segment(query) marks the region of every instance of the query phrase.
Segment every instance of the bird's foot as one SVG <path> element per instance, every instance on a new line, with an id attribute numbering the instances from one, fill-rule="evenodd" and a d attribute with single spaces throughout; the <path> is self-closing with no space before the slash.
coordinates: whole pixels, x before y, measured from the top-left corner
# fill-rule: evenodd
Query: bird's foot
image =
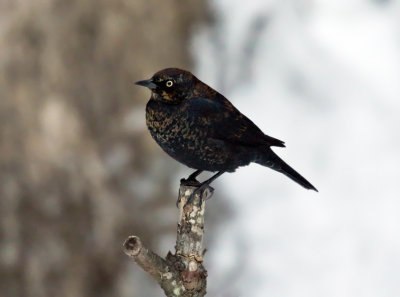
<path id="1" fill-rule="evenodd" d="M 203 191 L 208 191 L 205 196 L 204 201 L 209 200 L 212 196 L 214 192 L 214 188 L 206 184 L 204 185 L 200 185 L 202 184 L 198 182 L 196 183 L 198 184 L 194 185 L 189 184 L 189 185 L 180 183 L 182 184 L 181 185 L 193 186 L 197 186 L 197 187 L 190 195 L 184 205 L 185 206 L 189 204 L 193 203 L 194 200 L 197 194 L 200 194 L 199 200 L 199 206 L 201 207 L 203 203 Z M 181 201 L 181 195 L 178 195 L 178 199 L 176 205 L 179 209 L 179 205 Z"/>
<path id="2" fill-rule="evenodd" d="M 213 181 L 224 173 L 224 171 L 220 171 L 207 180 L 201 183 L 196 180 L 196 177 L 202 172 L 201 170 L 197 170 L 197 171 L 193 173 L 186 179 L 181 179 L 181 186 L 191 186 L 196 187 L 196 188 L 191 194 L 186 202 L 184 206 L 193 203 L 194 199 L 197 194 L 199 194 L 200 201 L 199 202 L 199 206 L 201 206 L 204 199 L 204 201 L 209 199 L 212 197 L 214 190 L 215 189 L 208 185 L 213 182 Z M 177 203 L 177 207 L 180 202 L 181 202 L 179 197 Z M 181 195 L 178 196 L 181 197 Z"/>
<path id="3" fill-rule="evenodd" d="M 186 179 L 184 178 L 183 177 L 180 181 L 180 184 L 186 186 L 190 186 L 197 187 L 201 185 L 201 183 L 194 178 L 190 178 L 190 177 Z"/>
<path id="4" fill-rule="evenodd" d="M 207 184 L 203 184 L 192 192 L 185 204 L 185 206 L 189 204 L 193 203 L 194 200 L 197 194 L 200 194 L 199 199 L 199 206 L 201 207 L 204 201 L 209 200 L 212 196 L 214 192 L 214 188 L 210 186 Z M 203 201 L 203 193 L 204 191 L 208 191 L 205 196 L 205 197 Z"/>

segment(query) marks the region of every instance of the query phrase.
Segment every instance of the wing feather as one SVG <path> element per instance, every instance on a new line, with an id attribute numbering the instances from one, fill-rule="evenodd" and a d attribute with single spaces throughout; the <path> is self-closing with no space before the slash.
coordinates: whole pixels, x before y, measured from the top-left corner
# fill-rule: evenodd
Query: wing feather
<path id="1" fill-rule="evenodd" d="M 223 97 L 222 100 L 215 100 L 199 97 L 201 98 L 192 98 L 186 102 L 185 110 L 188 112 L 188 116 L 192 118 L 197 124 L 208 130 L 210 137 L 245 146 L 258 146 L 263 145 L 285 147 L 284 142 L 278 139 L 266 135 L 249 119 L 237 110 L 227 99 Z"/>

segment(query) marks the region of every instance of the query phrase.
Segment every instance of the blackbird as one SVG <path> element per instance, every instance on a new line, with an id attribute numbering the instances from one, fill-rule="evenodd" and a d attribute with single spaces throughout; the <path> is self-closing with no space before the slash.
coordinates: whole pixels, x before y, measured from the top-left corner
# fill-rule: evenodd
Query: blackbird
<path id="1" fill-rule="evenodd" d="M 305 188 L 317 191 L 314 186 L 281 159 L 271 150 L 271 146 L 285 147 L 284 142 L 265 134 L 249 119 L 245 116 L 225 97 L 201 81 L 190 72 L 176 68 L 168 68 L 155 73 L 151 79 L 135 82 L 139 85 L 151 89 L 151 97 L 146 106 L 146 124 L 152 136 L 165 152 L 176 160 L 191 168 L 197 170 L 186 179 L 182 179 L 182 183 L 198 187 L 193 194 L 205 189 L 213 181 L 225 172 L 233 172 L 239 167 L 254 162 L 270 168 L 284 174 Z M 203 183 L 199 183 L 195 178 L 203 171 L 218 172 Z"/>

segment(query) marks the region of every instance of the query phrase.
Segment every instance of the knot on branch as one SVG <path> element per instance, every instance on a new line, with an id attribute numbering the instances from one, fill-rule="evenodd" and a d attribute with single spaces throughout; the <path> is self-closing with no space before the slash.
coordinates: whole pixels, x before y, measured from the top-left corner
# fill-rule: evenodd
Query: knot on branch
<path id="1" fill-rule="evenodd" d="M 123 245 L 125 254 L 126 254 L 131 257 L 136 257 L 140 252 L 142 248 L 142 244 L 140 238 L 136 236 L 129 236 L 127 240 L 125 241 Z"/>

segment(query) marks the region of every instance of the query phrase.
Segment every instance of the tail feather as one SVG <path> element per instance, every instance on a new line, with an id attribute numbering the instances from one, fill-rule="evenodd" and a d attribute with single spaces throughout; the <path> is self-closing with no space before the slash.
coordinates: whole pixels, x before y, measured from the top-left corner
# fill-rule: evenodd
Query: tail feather
<path id="1" fill-rule="evenodd" d="M 284 141 L 282 141 L 276 138 L 266 135 L 263 137 L 265 137 L 269 144 L 269 145 L 274 146 L 281 147 L 285 147 Z"/>
<path id="2" fill-rule="evenodd" d="M 270 168 L 279 172 L 285 175 L 291 179 L 305 188 L 318 192 L 318 190 L 309 182 L 302 176 L 286 163 L 269 148 L 266 151 L 264 148 L 259 157 L 255 162 L 259 164 Z"/>

